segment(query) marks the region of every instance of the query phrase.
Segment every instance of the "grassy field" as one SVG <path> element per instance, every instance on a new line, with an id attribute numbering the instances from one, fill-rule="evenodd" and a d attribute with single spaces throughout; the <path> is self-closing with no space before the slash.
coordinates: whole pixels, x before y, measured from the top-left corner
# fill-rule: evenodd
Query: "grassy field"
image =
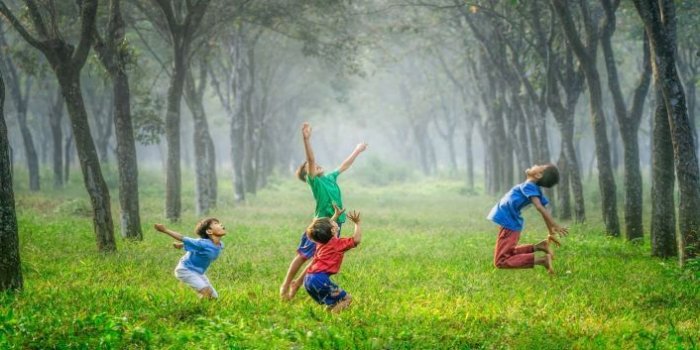
<path id="1" fill-rule="evenodd" d="M 336 282 L 354 296 L 354 305 L 339 315 L 328 314 L 302 290 L 291 303 L 281 302 L 276 294 L 302 231 L 311 218 L 313 207 L 310 191 L 297 180 L 276 181 L 244 205 L 233 205 L 229 182 L 222 182 L 220 206 L 213 214 L 227 225 L 226 248 L 207 273 L 221 296 L 217 302 L 204 302 L 171 275 L 182 252 L 172 248 L 170 238 L 151 229 L 152 223 L 164 221 L 162 180 L 143 174 L 141 188 L 142 212 L 145 240 L 139 243 L 119 242 L 118 253 L 104 255 L 97 252 L 86 197 L 79 183 L 74 182 L 65 190 L 31 194 L 19 188 L 17 199 L 25 290 L 18 294 L 0 294 L 0 349 L 24 348 L 281 349 L 329 348 L 334 349 L 508 349 L 630 348 L 693 349 L 700 347 L 700 282 L 695 271 L 679 271 L 675 261 L 650 258 L 648 244 L 634 245 L 602 235 L 598 209 L 589 207 L 590 225 L 570 226 L 570 236 L 564 239 L 555 259 L 556 276 L 549 277 L 542 268 L 527 270 L 495 270 L 491 264 L 496 228 L 484 218 L 496 199 L 482 195 L 466 196 L 460 182 L 444 180 L 376 187 L 342 179 L 346 207 L 363 212 L 364 243 L 347 254 Z M 195 223 L 191 186 L 186 180 L 183 220 L 169 226 L 190 236 Z M 535 210 L 527 210 L 523 242 L 534 242 L 546 236 L 544 225 Z M 343 227 L 343 235 L 350 235 L 352 224 Z"/>

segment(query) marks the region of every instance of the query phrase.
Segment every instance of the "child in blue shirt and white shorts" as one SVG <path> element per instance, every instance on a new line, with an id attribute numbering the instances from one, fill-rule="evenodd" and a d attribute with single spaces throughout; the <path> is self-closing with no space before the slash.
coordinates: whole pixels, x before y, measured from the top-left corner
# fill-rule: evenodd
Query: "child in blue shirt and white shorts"
<path id="1" fill-rule="evenodd" d="M 180 260 L 174 271 L 175 277 L 195 290 L 198 294 L 200 298 L 211 299 L 215 299 L 219 297 L 205 273 L 212 262 L 217 259 L 224 246 L 220 239 L 226 234 L 224 225 L 217 218 L 207 218 L 200 221 L 195 228 L 195 232 L 200 238 L 196 239 L 184 236 L 177 232 L 168 229 L 162 224 L 155 224 L 154 227 L 157 231 L 164 233 L 179 241 L 174 243 L 173 246 L 178 249 L 184 248 L 186 253 Z"/>

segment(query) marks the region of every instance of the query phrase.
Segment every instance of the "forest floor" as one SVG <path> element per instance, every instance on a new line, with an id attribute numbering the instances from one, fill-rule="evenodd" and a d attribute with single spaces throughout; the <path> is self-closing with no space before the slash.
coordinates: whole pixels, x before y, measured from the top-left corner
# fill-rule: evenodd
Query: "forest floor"
<path id="1" fill-rule="evenodd" d="M 206 273 L 221 297 L 215 302 L 199 301 L 195 293 L 175 279 L 172 272 L 183 251 L 172 249 L 172 239 L 151 229 L 154 222 L 165 222 L 163 180 L 147 174 L 140 177 L 144 242 L 119 241 L 116 254 L 97 253 L 87 197 L 77 179 L 65 189 L 30 193 L 20 188 L 16 194 L 24 285 L 22 293 L 0 294 L 0 349 L 33 348 L 273 349 L 351 348 L 366 349 L 511 349 L 625 348 L 696 349 L 700 346 L 700 280 L 697 269 L 680 270 L 675 259 L 665 260 L 650 257 L 649 242 L 634 245 L 602 234 L 599 208 L 587 207 L 590 222 L 579 226 L 568 223 L 570 235 L 562 239 L 563 246 L 556 250 L 555 275 L 549 276 L 542 267 L 525 270 L 496 270 L 491 263 L 497 228 L 484 218 L 497 198 L 466 193 L 461 182 L 445 180 L 375 187 L 341 178 L 345 207 L 362 211 L 363 243 L 346 254 L 341 271 L 333 279 L 353 296 L 355 302 L 342 314 L 329 314 L 301 289 L 293 302 L 281 302 L 277 292 L 302 233 L 312 216 L 313 200 L 307 186 L 296 180 L 275 181 L 243 205 L 233 203 L 230 181 L 221 182 L 219 206 L 212 214 L 224 223 L 229 233 L 224 238 L 226 248 Z M 183 219 L 168 227 L 191 236 L 196 221 L 191 181 L 184 181 Z M 547 236 L 543 221 L 533 208 L 525 212 L 526 226 L 521 242 L 536 242 Z M 117 194 L 112 190 L 115 225 L 119 222 Z M 342 236 L 350 236 L 353 228 L 349 221 L 342 229 Z"/>

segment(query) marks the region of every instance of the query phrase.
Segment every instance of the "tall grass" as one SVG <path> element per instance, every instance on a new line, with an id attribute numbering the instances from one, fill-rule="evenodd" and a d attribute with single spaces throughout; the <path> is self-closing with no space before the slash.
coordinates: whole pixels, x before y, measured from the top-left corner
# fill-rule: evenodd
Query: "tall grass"
<path id="1" fill-rule="evenodd" d="M 589 212 L 592 224 L 572 226 L 555 259 L 556 276 L 548 276 L 542 268 L 527 270 L 498 270 L 491 267 L 496 228 L 484 218 L 496 199 L 482 195 L 465 196 L 460 182 L 446 180 L 391 184 L 381 188 L 341 178 L 346 207 L 362 211 L 364 236 L 362 245 L 347 253 L 341 272 L 333 278 L 354 297 L 354 305 L 339 315 L 328 314 L 301 290 L 291 303 L 280 302 L 277 293 L 300 236 L 313 213 L 313 200 L 306 186 L 295 180 L 276 180 L 242 206 L 234 203 L 229 182 L 222 182 L 220 206 L 211 214 L 221 219 L 227 227 L 226 248 L 207 273 L 221 296 L 217 302 L 202 302 L 171 274 L 182 252 L 171 248 L 171 239 L 150 229 L 153 222 L 163 222 L 164 187 L 157 174 L 142 174 L 141 197 L 145 241 L 136 243 L 120 241 L 117 254 L 97 253 L 87 199 L 76 180 L 65 189 L 32 194 L 20 189 L 17 195 L 25 290 L 18 294 L 0 294 L 0 348 L 83 348 L 263 349 L 284 348 L 382 349 L 509 348 L 554 349 L 583 348 L 644 348 L 679 349 L 698 348 L 700 341 L 700 284 L 694 274 L 678 270 L 675 261 L 650 258 L 648 245 L 633 245 L 603 235 L 597 212 Z M 191 190 L 185 190 L 183 220 L 168 226 L 190 236 L 196 221 Z M 535 242 L 547 235 L 542 221 L 534 210 L 528 210 L 522 242 Z M 353 224 L 343 226 L 343 235 L 350 235 Z M 192 188 L 191 179 L 185 179 L 184 189 Z M 115 192 L 113 210 L 118 211 Z"/>

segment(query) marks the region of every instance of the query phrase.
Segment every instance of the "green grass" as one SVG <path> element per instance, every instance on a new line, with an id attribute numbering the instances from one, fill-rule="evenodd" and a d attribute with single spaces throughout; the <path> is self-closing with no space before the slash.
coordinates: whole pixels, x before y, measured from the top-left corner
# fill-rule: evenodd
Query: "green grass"
<path id="1" fill-rule="evenodd" d="M 221 296 L 217 302 L 203 302 L 171 275 L 182 252 L 171 248 L 169 238 L 150 229 L 153 222 L 163 222 L 163 180 L 152 174 L 141 174 L 141 200 L 145 241 L 138 243 L 119 241 L 118 253 L 104 255 L 97 252 L 86 197 L 76 174 L 68 189 L 31 194 L 22 189 L 17 193 L 22 259 L 25 289 L 18 294 L 0 294 L 0 349 L 99 348 L 205 349 L 348 348 L 373 349 L 519 348 L 544 349 L 592 348 L 691 349 L 700 347 L 700 285 L 695 274 L 678 270 L 675 261 L 650 258 L 648 245 L 633 245 L 603 236 L 596 208 L 589 208 L 592 225 L 572 226 L 555 259 L 557 275 L 549 277 L 542 268 L 527 270 L 498 270 L 491 267 L 496 228 L 484 218 L 496 199 L 488 196 L 464 196 L 460 182 L 422 180 L 418 183 L 373 187 L 342 179 L 346 207 L 362 211 L 364 242 L 346 255 L 341 272 L 333 278 L 354 297 L 354 305 L 339 315 L 329 314 L 301 291 L 291 303 L 280 302 L 277 292 L 303 229 L 312 217 L 313 205 L 310 191 L 298 181 L 276 181 L 242 206 L 233 204 L 230 181 L 222 180 L 220 206 L 213 214 L 227 225 L 226 248 L 207 273 Z M 184 183 L 183 220 L 169 226 L 190 236 L 195 223 L 190 179 Z M 522 242 L 533 242 L 545 237 L 544 225 L 535 210 L 528 210 Z M 343 235 L 350 235 L 352 224 L 343 227 Z M 112 210 L 117 214 L 116 191 Z"/>

